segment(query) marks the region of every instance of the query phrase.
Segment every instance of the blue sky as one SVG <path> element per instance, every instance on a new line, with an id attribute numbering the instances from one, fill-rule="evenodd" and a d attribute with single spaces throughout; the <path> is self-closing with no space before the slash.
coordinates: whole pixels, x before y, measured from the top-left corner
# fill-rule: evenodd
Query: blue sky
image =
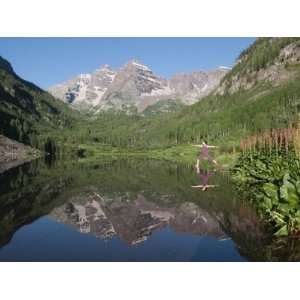
<path id="1" fill-rule="evenodd" d="M 0 38 L 0 55 L 9 60 L 13 66 L 17 74 L 25 79 L 33 82 L 44 89 L 52 85 L 69 79 L 78 74 L 91 72 L 102 65 L 107 64 L 116 69 L 131 59 L 136 59 L 150 67 L 154 73 L 167 78 L 178 73 L 212 69 L 221 66 L 232 66 L 239 53 L 253 42 L 255 38 Z"/>

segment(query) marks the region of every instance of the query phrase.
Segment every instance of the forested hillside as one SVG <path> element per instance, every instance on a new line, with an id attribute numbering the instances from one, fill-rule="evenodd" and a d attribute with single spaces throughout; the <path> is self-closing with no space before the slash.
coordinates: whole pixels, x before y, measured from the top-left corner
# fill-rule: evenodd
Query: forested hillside
<path id="1" fill-rule="evenodd" d="M 32 84 L 23 80 L 16 75 L 8 62 L 1 58 L 0 62 L 0 117 L 1 133 L 7 136 L 34 146 L 39 146 L 39 137 L 48 138 L 61 146 L 75 146 L 81 143 L 129 148 L 159 148 L 174 145 L 190 143 L 197 143 L 204 139 L 220 145 L 237 146 L 241 137 L 254 133 L 258 133 L 270 128 L 287 127 L 287 125 L 296 121 L 300 106 L 300 38 L 260 38 L 239 56 L 233 69 L 226 75 L 217 89 L 199 102 L 188 107 L 169 105 L 165 103 L 163 109 L 166 113 L 156 113 L 159 103 L 145 111 L 145 115 L 127 115 L 123 113 L 113 113 L 103 112 L 96 116 L 80 115 L 74 110 L 69 109 L 66 105 Z"/>
<path id="2" fill-rule="evenodd" d="M 83 140 L 120 147 L 137 147 L 146 148 L 197 142 L 206 139 L 215 143 L 230 145 L 238 145 L 240 138 L 254 132 L 260 132 L 268 128 L 286 127 L 290 123 L 296 121 L 300 106 L 300 50 L 298 38 L 260 38 L 251 47 L 243 52 L 238 59 L 236 64 L 223 80 L 219 88 L 200 102 L 176 112 L 148 118 L 138 116 L 114 115 L 109 116 L 104 114 L 100 115 L 97 119 L 90 123 L 81 124 L 78 132 Z"/>
<path id="3" fill-rule="evenodd" d="M 24 80 L 17 75 L 8 61 L 0 57 L 0 133 L 8 137 L 34 146 L 38 146 L 45 133 L 52 130 L 60 130 L 71 126 L 77 117 L 77 113 L 74 112 L 63 103 L 33 84 Z"/>

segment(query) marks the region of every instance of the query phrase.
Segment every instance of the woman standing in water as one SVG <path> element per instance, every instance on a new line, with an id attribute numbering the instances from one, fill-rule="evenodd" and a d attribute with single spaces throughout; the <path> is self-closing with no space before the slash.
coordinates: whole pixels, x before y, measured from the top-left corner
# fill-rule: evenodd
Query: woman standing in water
<path id="1" fill-rule="evenodd" d="M 206 142 L 205 140 L 201 145 L 193 145 L 201 148 L 198 153 L 197 159 L 196 166 L 197 173 L 199 173 L 199 168 L 200 160 L 208 160 L 217 165 L 217 163 L 215 159 L 209 155 L 209 148 L 217 148 L 217 146 L 208 145 Z"/>

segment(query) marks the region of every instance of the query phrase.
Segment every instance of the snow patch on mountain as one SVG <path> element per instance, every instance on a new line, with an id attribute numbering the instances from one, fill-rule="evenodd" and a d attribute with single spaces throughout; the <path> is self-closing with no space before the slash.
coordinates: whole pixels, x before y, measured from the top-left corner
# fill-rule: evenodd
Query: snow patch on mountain
<path id="1" fill-rule="evenodd" d="M 179 100 L 183 103 L 189 105 L 194 103 L 211 92 L 217 86 L 224 75 L 228 72 L 229 68 L 222 66 L 215 70 L 204 72 L 195 72 L 187 74 L 179 74 L 174 76 L 168 80 L 155 75 L 149 67 L 135 60 L 131 60 L 123 66 L 117 71 L 112 70 L 109 65 L 105 65 L 90 74 L 82 74 L 68 81 L 49 88 L 49 92 L 58 98 L 69 104 L 73 107 L 82 110 L 91 110 L 96 113 L 108 110 L 124 110 L 132 111 L 136 110 L 140 112 L 159 101 L 164 100 Z"/>

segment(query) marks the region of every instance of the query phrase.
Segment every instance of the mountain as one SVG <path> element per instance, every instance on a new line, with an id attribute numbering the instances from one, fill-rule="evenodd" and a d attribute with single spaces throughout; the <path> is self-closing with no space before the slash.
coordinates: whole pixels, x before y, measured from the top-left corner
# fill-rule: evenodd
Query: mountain
<path id="1" fill-rule="evenodd" d="M 36 146 L 38 142 L 38 136 L 41 136 L 42 132 L 53 130 L 62 129 L 69 126 L 76 114 L 66 105 L 32 83 L 24 80 L 17 75 L 8 61 L 0 56 L 0 133 L 15 140 Z"/>
<path id="2" fill-rule="evenodd" d="M 156 99 L 163 98 L 170 95 L 170 89 L 167 80 L 158 77 L 146 66 L 141 64 L 134 60 L 132 60 L 120 68 L 113 81 L 104 95 L 102 101 L 95 107 L 97 112 L 103 110 L 105 111 L 110 110 L 133 111 L 135 110 L 142 111 L 144 106 L 150 105 L 147 103 L 155 102 Z"/>
<path id="3" fill-rule="evenodd" d="M 297 121 L 300 106 L 300 38 L 259 38 L 238 57 L 234 66 L 222 79 L 219 86 L 209 95 L 193 105 L 186 108 L 167 120 L 156 120 L 147 131 L 149 135 L 142 134 L 145 141 L 154 139 L 174 144 L 181 143 L 193 143 L 207 139 L 215 143 L 223 144 L 227 147 L 238 146 L 240 138 L 254 133 L 262 132 L 267 129 L 285 127 Z"/>
<path id="4" fill-rule="evenodd" d="M 195 72 L 188 74 L 180 74 L 176 75 L 170 79 L 170 86 L 180 100 L 182 98 L 182 102 L 189 105 L 198 102 L 198 100 L 206 96 L 217 87 L 222 79 L 230 70 L 229 68 L 225 67 L 219 67 L 218 69 L 205 72 Z"/>
<path id="5" fill-rule="evenodd" d="M 0 56 L 0 69 L 1 69 L 11 74 L 15 74 L 13 69 L 10 63 L 6 60 Z"/>
<path id="6" fill-rule="evenodd" d="M 268 84 L 274 87 L 282 85 L 283 83 L 293 79 L 299 70 L 300 58 L 300 49 L 299 38 L 258 38 L 256 42 L 254 43 L 240 54 L 233 69 L 223 78 L 221 84 L 216 90 L 216 94 L 224 95 L 226 93 L 233 94 L 236 92 L 243 90 L 250 90 L 260 83 Z"/>
<path id="7" fill-rule="evenodd" d="M 179 74 L 174 76 L 168 80 L 155 75 L 150 68 L 135 60 L 131 60 L 120 68 L 118 71 L 114 71 L 107 65 L 90 74 L 82 74 L 68 81 L 49 88 L 49 92 L 56 97 L 76 108 L 80 110 L 90 110 L 96 113 L 103 111 L 111 111 L 142 112 L 148 107 L 164 100 L 178 100 L 184 104 L 189 105 L 194 103 L 211 92 L 217 86 L 224 75 L 228 72 L 228 68 L 220 68 L 206 72 L 194 72 L 190 74 Z"/>
<path id="8" fill-rule="evenodd" d="M 72 79 L 68 81 L 49 88 L 49 92 L 54 96 L 60 99 L 78 109 L 88 109 L 95 106 L 99 104 L 108 87 L 112 82 L 116 74 L 108 65 L 104 65 L 104 66 L 96 70 L 90 74 L 81 74 Z"/>
<path id="9" fill-rule="evenodd" d="M 180 144 L 197 143 L 205 139 L 213 143 L 224 144 L 229 149 L 238 146 L 241 138 L 250 134 L 258 133 L 270 128 L 286 127 L 296 122 L 300 108 L 300 38 L 258 38 L 249 48 L 242 52 L 231 70 L 220 69 L 216 72 L 196 73 L 175 76 L 168 80 L 158 77 L 146 66 L 131 60 L 116 72 L 105 66 L 96 71 L 93 76 L 81 75 L 75 88 L 79 91 L 73 94 L 67 89 L 69 97 L 64 100 L 72 104 L 66 104 L 31 84 L 19 78 L 6 61 L 1 60 L 0 77 L 0 123 L 1 133 L 19 141 L 30 140 L 37 137 L 38 133 L 52 130 L 63 145 L 76 145 L 79 140 L 81 144 L 96 143 L 118 147 L 154 148 Z M 78 112 L 70 107 L 83 106 L 88 102 L 86 94 L 90 95 L 88 107 L 99 113 L 89 120 L 83 118 L 72 127 L 72 120 Z M 125 115 L 123 112 L 143 112 L 139 115 Z M 217 85 L 217 74 L 225 73 Z M 173 111 L 173 114 L 159 114 L 164 111 Z M 186 103 L 196 103 L 183 107 L 183 98 Z M 213 82 L 212 86 L 208 86 L 208 82 Z M 203 97 L 198 102 L 201 92 Z M 96 93 L 92 94 L 91 86 Z"/>
<path id="10" fill-rule="evenodd" d="M 175 99 L 175 100 L 170 99 L 168 100 L 160 100 L 154 104 L 148 106 L 143 110 L 142 115 L 145 116 L 149 117 L 152 116 L 157 116 L 161 114 L 173 112 L 177 112 L 183 109 L 186 106 L 179 100 Z"/>
<path id="11" fill-rule="evenodd" d="M 101 125 L 101 130 L 96 127 L 92 128 L 92 133 L 89 137 L 92 141 L 96 139 L 115 146 L 135 146 L 143 148 L 156 147 L 162 147 L 179 144 L 198 143 L 205 139 L 224 146 L 228 150 L 238 146 L 241 138 L 256 133 L 262 132 L 268 129 L 287 127 L 292 123 L 296 123 L 300 109 L 300 38 L 259 38 L 238 57 L 234 66 L 221 80 L 219 84 L 211 93 L 204 97 L 200 101 L 186 107 L 173 114 L 161 115 L 147 120 L 132 118 L 132 120 L 124 118 L 115 119 L 113 127 L 108 121 L 107 127 Z M 98 116 L 97 124 L 104 124 L 102 116 Z M 153 115 L 149 107 L 149 115 Z"/>

